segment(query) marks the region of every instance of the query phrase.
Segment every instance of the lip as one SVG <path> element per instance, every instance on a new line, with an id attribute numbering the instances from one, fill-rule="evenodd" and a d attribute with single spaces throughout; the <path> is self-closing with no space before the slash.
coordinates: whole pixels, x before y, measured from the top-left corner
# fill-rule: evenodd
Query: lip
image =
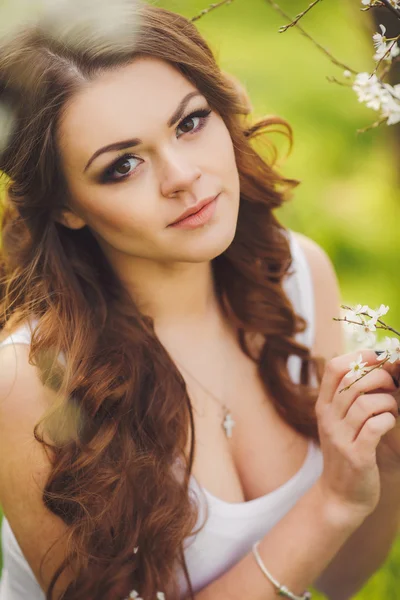
<path id="1" fill-rule="evenodd" d="M 217 196 L 210 197 L 203 200 L 185 210 L 177 219 L 167 226 L 176 226 L 182 223 L 191 216 L 195 215 L 201 211 L 205 207 L 210 204 L 218 198 L 219 194 L 215 195 Z"/>

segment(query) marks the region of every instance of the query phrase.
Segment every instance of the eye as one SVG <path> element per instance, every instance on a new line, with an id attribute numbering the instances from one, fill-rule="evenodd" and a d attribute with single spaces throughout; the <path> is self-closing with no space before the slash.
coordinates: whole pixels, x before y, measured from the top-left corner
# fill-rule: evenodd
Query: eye
<path id="1" fill-rule="evenodd" d="M 119 159 L 104 172 L 103 181 L 116 181 L 130 176 L 133 171 L 142 161 L 136 157 L 132 155 L 125 155 Z"/>
<path id="2" fill-rule="evenodd" d="M 177 132 L 180 130 L 182 131 L 181 135 L 187 133 L 193 133 L 198 131 L 204 127 L 212 111 L 209 109 L 203 109 L 192 113 L 183 119 L 180 123 L 176 130 Z M 177 136 L 180 137 L 180 135 Z"/>

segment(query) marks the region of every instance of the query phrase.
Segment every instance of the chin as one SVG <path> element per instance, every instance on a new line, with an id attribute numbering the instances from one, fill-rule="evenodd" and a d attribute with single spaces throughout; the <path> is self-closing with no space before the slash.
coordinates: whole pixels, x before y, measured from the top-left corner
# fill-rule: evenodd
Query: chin
<path id="1" fill-rule="evenodd" d="M 232 242 L 235 236 L 236 230 L 236 221 L 228 227 L 224 224 L 217 224 L 202 228 L 202 231 L 198 230 L 193 238 L 186 240 L 179 252 L 179 258 L 176 259 L 180 262 L 191 262 L 195 263 L 208 262 L 225 252 Z"/>

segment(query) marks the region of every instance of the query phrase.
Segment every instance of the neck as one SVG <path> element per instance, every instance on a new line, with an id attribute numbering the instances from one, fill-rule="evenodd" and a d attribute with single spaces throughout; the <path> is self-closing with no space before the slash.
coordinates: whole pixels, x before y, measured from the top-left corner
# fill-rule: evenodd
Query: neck
<path id="1" fill-rule="evenodd" d="M 211 262 L 194 264 L 181 263 L 170 265 L 164 265 L 141 259 L 137 259 L 119 274 L 120 279 L 142 313 L 152 317 L 156 329 L 166 331 L 170 329 L 181 330 L 200 328 L 217 314 L 221 312 L 215 289 Z"/>

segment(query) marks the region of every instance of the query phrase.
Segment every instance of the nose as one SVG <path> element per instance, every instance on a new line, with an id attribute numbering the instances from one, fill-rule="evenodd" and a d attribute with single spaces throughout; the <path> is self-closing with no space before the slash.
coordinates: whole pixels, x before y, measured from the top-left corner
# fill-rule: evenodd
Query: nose
<path id="1" fill-rule="evenodd" d="M 162 195 L 167 198 L 183 192 L 192 192 L 194 183 L 200 178 L 202 173 L 200 167 L 184 153 L 182 149 L 178 152 L 170 149 L 163 156 L 161 160 L 160 170 L 161 190 Z"/>

